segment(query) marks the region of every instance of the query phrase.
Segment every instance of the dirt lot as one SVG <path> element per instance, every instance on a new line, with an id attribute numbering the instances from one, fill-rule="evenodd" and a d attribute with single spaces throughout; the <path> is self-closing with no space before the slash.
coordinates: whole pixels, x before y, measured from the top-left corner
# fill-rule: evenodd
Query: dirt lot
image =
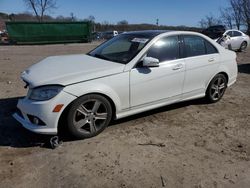
<path id="1" fill-rule="evenodd" d="M 237 83 L 228 89 L 224 97 L 218 104 L 207 104 L 200 100 L 182 103 L 162 108 L 117 121 L 97 137 L 85 140 L 75 141 L 66 141 L 58 148 L 54 150 L 48 148 L 45 143 L 48 141 L 48 137 L 34 134 L 27 131 L 18 124 L 11 116 L 18 98 L 27 94 L 19 77 L 21 72 L 29 66 L 46 57 L 52 55 L 83 53 L 93 48 L 96 44 L 71 44 L 66 45 L 20 46 L 0 46 L 0 187 L 86 187 L 157 187 L 174 187 L 215 188 L 225 187 L 246 188 L 250 187 L 250 51 L 239 54 L 239 75 Z M 146 143 L 153 143 L 157 145 L 142 145 Z"/>

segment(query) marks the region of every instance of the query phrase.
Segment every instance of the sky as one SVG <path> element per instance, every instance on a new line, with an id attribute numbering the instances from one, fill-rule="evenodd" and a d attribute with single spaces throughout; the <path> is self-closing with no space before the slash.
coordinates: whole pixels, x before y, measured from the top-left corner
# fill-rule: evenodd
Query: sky
<path id="1" fill-rule="evenodd" d="M 194 26 L 198 26 L 198 22 L 207 15 L 219 16 L 219 9 L 228 6 L 228 0 L 57 0 L 57 8 L 48 14 L 55 17 L 59 15 L 68 16 L 72 13 L 78 18 L 81 19 L 87 18 L 90 14 L 94 16 L 97 22 L 107 21 L 114 24 L 122 20 L 127 20 L 130 24 L 141 23 L 155 24 L 158 17 L 160 25 L 168 25 L 175 26 L 179 25 Z M 0 12 L 9 13 L 20 13 L 29 11 L 22 0 L 0 0 Z"/>

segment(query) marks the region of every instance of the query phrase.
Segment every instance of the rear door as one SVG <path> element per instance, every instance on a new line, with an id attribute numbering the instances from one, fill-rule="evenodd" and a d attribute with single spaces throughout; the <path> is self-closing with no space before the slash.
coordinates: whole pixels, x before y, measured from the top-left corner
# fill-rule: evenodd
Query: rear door
<path id="1" fill-rule="evenodd" d="M 233 37 L 231 39 L 231 44 L 233 49 L 239 49 L 241 45 L 241 43 L 242 43 L 244 39 L 242 33 L 241 33 L 237 31 L 233 31 Z"/>
<path id="2" fill-rule="evenodd" d="M 186 72 L 185 77 L 183 92 L 183 98 L 191 98 L 197 96 L 203 95 L 205 92 L 207 84 L 210 80 L 213 75 L 216 71 L 218 67 L 220 59 L 220 56 L 217 49 L 208 41 L 202 37 L 194 35 L 182 35 L 182 46 L 184 51 L 185 57 Z"/>

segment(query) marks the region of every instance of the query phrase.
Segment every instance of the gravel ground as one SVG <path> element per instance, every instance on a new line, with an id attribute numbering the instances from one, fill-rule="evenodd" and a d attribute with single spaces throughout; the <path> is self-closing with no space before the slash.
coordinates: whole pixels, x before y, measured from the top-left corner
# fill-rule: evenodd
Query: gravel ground
<path id="1" fill-rule="evenodd" d="M 223 187 L 248 188 L 250 184 L 250 83 L 250 51 L 238 54 L 239 72 L 237 83 L 227 90 L 223 99 L 215 104 L 207 104 L 202 100 L 198 100 L 172 105 L 116 121 L 101 134 L 93 138 L 79 141 L 65 140 L 61 146 L 54 150 L 48 148 L 48 137 L 31 133 L 20 126 L 11 116 L 18 98 L 25 95 L 24 83 L 20 79 L 20 73 L 31 65 L 48 56 L 52 55 L 85 53 L 96 46 L 96 42 L 91 44 L 82 44 L 27 46 L 0 46 L 0 187 L 66 187 L 103 187 L 121 187 L 125 188 L 132 187 L 170 187 L 218 188 Z"/>

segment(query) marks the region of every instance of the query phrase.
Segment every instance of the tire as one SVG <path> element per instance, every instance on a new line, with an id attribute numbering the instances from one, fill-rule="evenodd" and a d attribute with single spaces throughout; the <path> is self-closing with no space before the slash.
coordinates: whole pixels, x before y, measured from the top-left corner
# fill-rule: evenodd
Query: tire
<path id="1" fill-rule="evenodd" d="M 217 74 L 211 81 L 207 89 L 206 94 L 206 98 L 209 103 L 214 103 L 219 101 L 223 96 L 226 90 L 227 86 L 227 78 L 222 74 Z"/>
<path id="2" fill-rule="evenodd" d="M 75 101 L 73 103 L 70 107 L 69 110 L 67 117 L 67 127 L 71 135 L 78 139 L 81 139 L 93 137 L 97 135 L 103 131 L 110 122 L 112 117 L 112 108 L 110 102 L 104 97 L 100 95 L 92 94 L 88 95 L 86 95 L 79 98 Z"/>
<path id="3" fill-rule="evenodd" d="M 246 50 L 247 46 L 248 45 L 246 41 L 242 42 L 242 43 L 240 47 L 239 51 L 242 52 Z"/>

